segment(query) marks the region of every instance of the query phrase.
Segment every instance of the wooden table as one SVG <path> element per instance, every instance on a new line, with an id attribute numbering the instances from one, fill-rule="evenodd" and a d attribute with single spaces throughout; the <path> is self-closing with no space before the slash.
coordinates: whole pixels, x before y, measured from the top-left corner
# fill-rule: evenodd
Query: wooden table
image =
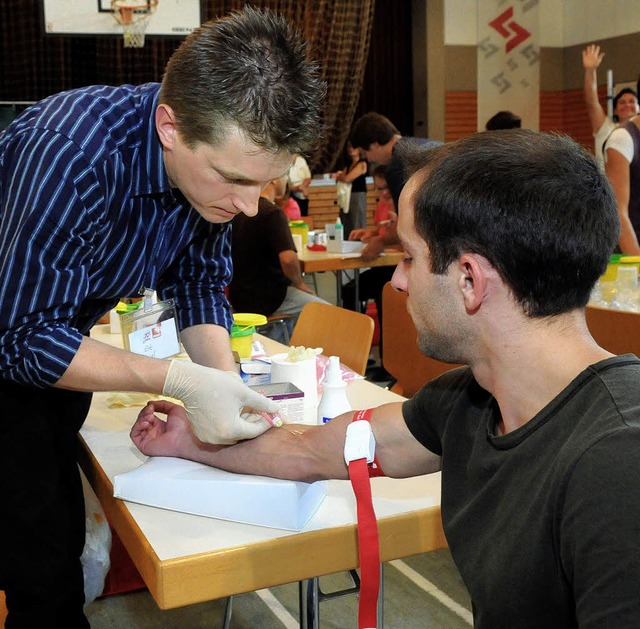
<path id="1" fill-rule="evenodd" d="M 640 357 L 640 313 L 618 310 L 589 304 L 586 309 L 586 320 L 590 333 L 599 345 L 605 349 L 615 354 L 621 354 L 632 353 Z"/>
<path id="2" fill-rule="evenodd" d="M 333 271 L 336 275 L 336 289 L 337 305 L 342 306 L 342 272 L 348 270 L 354 270 L 355 299 L 356 309 L 360 311 L 359 286 L 359 275 L 360 269 L 366 268 L 388 266 L 396 266 L 402 258 L 404 252 L 391 249 L 384 251 L 382 255 L 374 260 L 365 262 L 361 257 L 360 253 L 334 253 L 311 251 L 305 247 L 299 254 L 302 273 L 311 273 L 325 271 Z"/>
<path id="3" fill-rule="evenodd" d="M 107 393 L 96 393 L 81 434 L 83 446 L 81 465 L 98 496 L 111 525 L 121 538 L 152 595 L 161 609 L 168 609 L 243 593 L 354 568 L 358 565 L 355 501 L 349 481 L 330 481 L 327 496 L 319 509 L 302 531 L 296 533 L 184 514 L 122 501 L 113 497 L 113 482 L 115 475 L 134 469 L 147 459 L 132 445 L 128 433 L 140 408 L 108 408 Z M 384 478 L 372 479 L 374 503 L 379 522 L 382 562 L 447 547 L 440 521 L 440 473 L 410 479 L 397 480 Z M 403 398 L 363 380 L 349 384 L 348 395 L 354 408 L 364 408 Z M 120 338 L 109 334 L 107 326 L 95 326 L 92 337 L 117 345 Z"/>

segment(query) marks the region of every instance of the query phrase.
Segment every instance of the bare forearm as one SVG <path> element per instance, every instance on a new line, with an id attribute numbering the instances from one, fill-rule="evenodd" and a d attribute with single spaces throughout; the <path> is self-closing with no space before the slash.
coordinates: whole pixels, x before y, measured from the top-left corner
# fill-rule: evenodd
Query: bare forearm
<path id="1" fill-rule="evenodd" d="M 280 428 L 272 428 L 257 438 L 228 447 L 223 447 L 201 444 L 179 454 L 183 458 L 190 459 L 236 473 L 252 474 L 284 479 L 310 482 L 326 479 L 347 479 L 348 475 L 343 456 L 345 427 L 352 419 L 350 413 L 333 420 L 325 426 L 287 425 Z"/>
<path id="2" fill-rule="evenodd" d="M 299 260 L 295 252 L 287 250 L 280 253 L 279 256 L 280 265 L 283 273 L 295 287 L 300 288 L 304 285 L 304 279 L 302 274 Z"/>
<path id="3" fill-rule="evenodd" d="M 134 391 L 161 394 L 169 365 L 168 361 L 146 357 L 107 345 L 91 338 L 84 338 L 78 351 L 64 374 L 54 386 L 58 388 L 79 391 Z"/>
<path id="4" fill-rule="evenodd" d="M 335 418 L 323 426 L 287 425 L 281 428 L 273 428 L 255 439 L 227 447 L 212 446 L 184 440 L 185 450 L 176 455 L 233 472 L 267 476 L 292 480 L 313 481 L 327 479 L 348 479 L 348 471 L 344 459 L 344 445 L 347 426 L 353 421 L 353 411 Z M 401 404 L 393 403 L 376 408 L 373 413 L 371 423 L 376 443 L 377 458 L 384 472 L 391 477 L 408 477 L 434 472 L 440 469 L 440 458 L 426 450 L 410 433 L 402 417 Z"/>
<path id="5" fill-rule="evenodd" d="M 640 255 L 640 246 L 636 235 L 630 220 L 627 215 L 625 218 L 621 218 L 621 227 L 619 243 L 619 247 L 621 252 L 628 255 L 632 255 L 636 256 Z"/>
<path id="6" fill-rule="evenodd" d="M 593 133 L 597 132 L 603 124 L 606 114 L 599 101 L 598 96 L 597 69 L 602 60 L 604 53 L 600 53 L 600 47 L 593 45 L 589 45 L 582 53 L 584 72 L 584 80 L 583 89 L 584 99 L 586 106 Z"/>
<path id="7" fill-rule="evenodd" d="M 612 185 L 615 195 L 618 207 L 618 212 L 620 223 L 620 232 L 619 245 L 622 252 L 627 254 L 636 255 L 640 254 L 640 249 L 637 238 L 629 217 L 630 185 L 630 172 L 629 163 L 621 153 L 614 149 L 607 149 L 606 153 L 607 157 L 606 169 L 606 173 Z"/>
<path id="8" fill-rule="evenodd" d="M 229 371 L 235 371 L 236 367 L 230 347 L 229 334 L 224 327 L 211 324 L 203 324 L 190 327 L 182 331 L 181 336 L 182 343 L 193 362 L 206 366 Z"/>

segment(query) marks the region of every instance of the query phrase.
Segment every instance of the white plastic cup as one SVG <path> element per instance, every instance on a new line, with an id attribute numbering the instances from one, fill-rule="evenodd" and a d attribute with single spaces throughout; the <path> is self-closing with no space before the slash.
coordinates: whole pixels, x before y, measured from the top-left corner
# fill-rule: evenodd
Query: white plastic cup
<path id="1" fill-rule="evenodd" d="M 311 358 L 299 361 L 291 361 L 287 360 L 288 353 L 281 353 L 271 357 L 271 383 L 290 382 L 300 389 L 304 394 L 304 400 L 303 405 L 304 409 L 311 409 L 315 415 L 318 402 L 316 360 L 315 355 Z"/>
<path id="2" fill-rule="evenodd" d="M 638 270 L 637 266 L 631 265 L 619 265 L 617 271 L 617 283 L 620 288 L 624 287 L 627 288 L 636 288 L 638 285 Z"/>
<path id="3" fill-rule="evenodd" d="M 303 242 L 302 235 L 300 234 L 292 234 L 292 238 L 297 252 L 301 252 L 303 248 Z"/>

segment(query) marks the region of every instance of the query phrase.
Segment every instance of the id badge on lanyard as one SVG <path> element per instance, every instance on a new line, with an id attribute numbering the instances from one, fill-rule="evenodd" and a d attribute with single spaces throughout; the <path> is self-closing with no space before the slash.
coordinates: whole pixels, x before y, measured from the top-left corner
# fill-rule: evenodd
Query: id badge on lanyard
<path id="1" fill-rule="evenodd" d="M 154 292 L 149 289 L 144 289 L 144 299 L 142 307 L 132 312 L 121 315 L 121 325 L 124 348 L 132 352 L 154 358 L 167 358 L 181 352 L 181 347 L 178 330 L 176 310 L 173 300 L 162 301 L 154 303 L 152 297 Z"/>

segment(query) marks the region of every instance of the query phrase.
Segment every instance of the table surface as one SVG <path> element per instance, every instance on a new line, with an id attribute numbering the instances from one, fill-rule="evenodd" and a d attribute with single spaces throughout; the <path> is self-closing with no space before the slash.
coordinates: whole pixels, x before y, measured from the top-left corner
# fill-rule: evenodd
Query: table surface
<path id="1" fill-rule="evenodd" d="M 362 260 L 360 253 L 331 253 L 324 251 L 312 251 L 305 247 L 299 254 L 299 258 L 302 272 L 307 273 L 326 271 L 335 271 L 384 266 L 394 266 L 398 264 L 402 258 L 404 252 L 388 249 L 380 256 L 374 260 L 366 262 Z"/>
<path id="2" fill-rule="evenodd" d="M 329 481 L 327 497 L 305 527 L 299 532 L 272 529 L 170 511 L 123 501 L 113 497 L 113 480 L 115 475 L 135 469 L 147 459 L 130 442 L 129 430 L 140 408 L 109 408 L 109 393 L 96 393 L 81 434 L 83 445 L 81 464 L 104 508 L 111 525 L 119 535 L 160 608 L 167 609 L 273 586 L 353 568 L 358 566 L 355 499 L 348 481 Z M 379 523 L 382 562 L 446 547 L 440 519 L 440 473 L 409 479 L 372 478 L 374 504 Z M 353 408 L 363 408 L 403 399 L 363 379 L 349 383 L 348 396 Z M 117 346 L 120 336 L 109 334 L 108 326 L 95 326 L 91 336 Z"/>

